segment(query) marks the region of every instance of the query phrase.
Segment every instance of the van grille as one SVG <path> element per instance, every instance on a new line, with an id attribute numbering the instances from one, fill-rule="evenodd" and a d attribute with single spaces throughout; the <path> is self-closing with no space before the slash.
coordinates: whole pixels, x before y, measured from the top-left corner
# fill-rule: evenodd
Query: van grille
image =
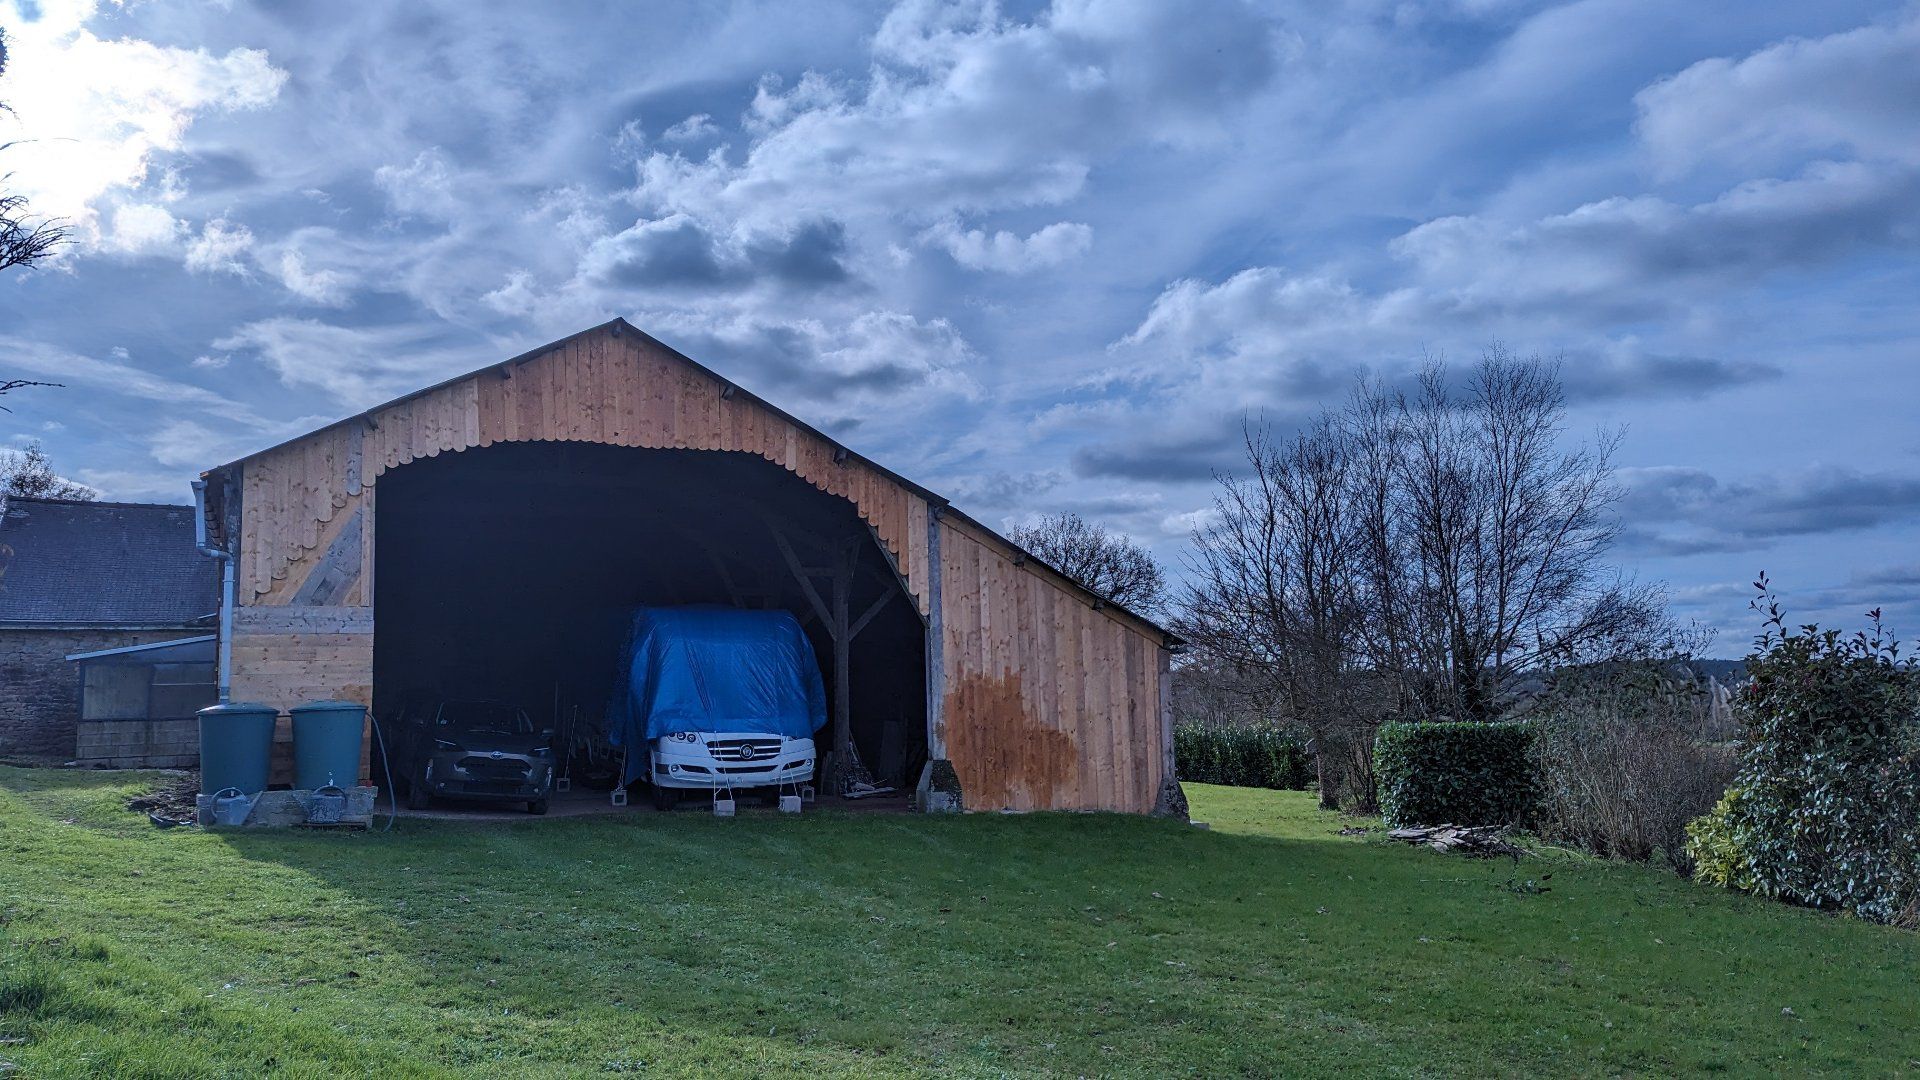
<path id="1" fill-rule="evenodd" d="M 706 744 L 708 752 L 716 761 L 747 761 L 772 759 L 782 750 L 782 740 L 776 737 L 761 739 L 727 739 L 709 740 Z"/>

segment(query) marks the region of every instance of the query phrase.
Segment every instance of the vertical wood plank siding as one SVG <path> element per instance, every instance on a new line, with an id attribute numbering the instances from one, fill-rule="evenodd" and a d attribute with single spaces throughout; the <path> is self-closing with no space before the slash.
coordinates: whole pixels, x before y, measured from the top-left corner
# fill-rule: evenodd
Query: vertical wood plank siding
<path id="1" fill-rule="evenodd" d="M 1153 808 L 1164 772 L 1161 643 L 1145 628 L 1112 609 L 1096 610 L 1084 594 L 1031 565 L 1017 565 L 1008 544 L 962 521 L 947 517 L 940 526 L 944 699 L 940 732 L 971 809 L 1103 809 L 1145 813 Z"/>
<path id="2" fill-rule="evenodd" d="M 855 457 L 835 462 L 835 445 L 742 395 L 722 396 L 728 385 L 636 335 L 601 330 L 571 339 L 531 358 L 486 370 L 247 459 L 239 465 L 241 500 L 232 668 L 233 698 L 289 707 L 307 699 L 339 698 L 372 704 L 374 504 L 381 474 L 415 460 L 504 442 L 575 441 L 645 448 L 689 448 L 754 453 L 853 505 L 893 562 L 924 617 L 940 599 L 941 698 L 935 720 L 972 808 L 1151 810 L 1161 777 L 1160 641 L 1152 629 L 1111 611 L 1094 611 L 1084 594 L 1031 565 L 1016 565 L 1011 547 L 960 518 L 935 518 L 922 495 Z"/>

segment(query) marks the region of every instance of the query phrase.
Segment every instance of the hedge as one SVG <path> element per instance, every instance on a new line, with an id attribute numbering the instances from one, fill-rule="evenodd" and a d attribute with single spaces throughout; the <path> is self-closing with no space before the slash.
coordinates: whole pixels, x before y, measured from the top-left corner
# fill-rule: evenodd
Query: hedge
<path id="1" fill-rule="evenodd" d="M 1175 727 L 1174 740 L 1177 777 L 1183 781 L 1282 790 L 1306 790 L 1315 777 L 1310 757 L 1299 739 L 1276 729 L 1244 727 L 1207 727 L 1184 723 Z"/>
<path id="2" fill-rule="evenodd" d="M 1375 740 L 1375 770 L 1382 816 L 1391 828 L 1451 824 L 1480 826 L 1525 824 L 1538 801 L 1540 785 L 1532 752 L 1535 736 L 1534 726 L 1523 722 L 1392 723 L 1382 727 Z"/>

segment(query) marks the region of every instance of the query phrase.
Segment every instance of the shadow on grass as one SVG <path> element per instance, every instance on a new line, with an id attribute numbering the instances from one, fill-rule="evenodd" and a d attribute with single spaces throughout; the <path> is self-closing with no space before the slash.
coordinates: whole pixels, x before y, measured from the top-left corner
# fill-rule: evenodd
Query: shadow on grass
<path id="1" fill-rule="evenodd" d="M 80 845 L 42 819 L 26 846 L 48 853 L 46 920 L 112 939 L 123 980 L 177 983 L 177 998 L 217 1002 L 217 1015 L 324 1056 L 341 1039 L 365 1062 L 425 1061 L 498 1071 L 548 1072 L 646 1061 L 653 1070 L 1153 1074 L 1190 1070 L 1396 1074 L 1462 1071 L 1889 1071 L 1905 1067 L 1893 1049 L 1920 1020 L 1909 983 L 1920 957 L 1915 939 L 1695 887 L 1663 873 L 1566 857 L 1482 863 L 1337 835 L 1351 820 L 1315 812 L 1306 796 L 1195 787 L 1195 813 L 1214 829 L 1103 814 L 943 817 L 650 814 L 497 824 L 402 821 L 392 834 L 102 832 Z M 123 895 L 98 888 L 133 864 L 145 872 Z M 97 774 L 102 799 L 126 785 L 125 775 Z M 17 774 L 0 771 L 0 789 L 20 790 Z"/>

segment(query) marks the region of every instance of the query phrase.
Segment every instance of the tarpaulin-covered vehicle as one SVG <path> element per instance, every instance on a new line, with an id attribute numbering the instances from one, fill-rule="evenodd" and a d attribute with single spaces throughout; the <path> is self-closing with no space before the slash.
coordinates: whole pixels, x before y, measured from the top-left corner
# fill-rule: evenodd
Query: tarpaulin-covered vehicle
<path id="1" fill-rule="evenodd" d="M 813 778 L 816 756 L 813 734 L 827 723 L 824 687 L 816 657 L 797 620 L 789 612 L 707 607 L 648 607 L 635 612 L 609 710 L 611 742 L 628 750 L 621 783 L 649 778 L 657 808 L 670 809 L 682 790 L 796 789 Z"/>

